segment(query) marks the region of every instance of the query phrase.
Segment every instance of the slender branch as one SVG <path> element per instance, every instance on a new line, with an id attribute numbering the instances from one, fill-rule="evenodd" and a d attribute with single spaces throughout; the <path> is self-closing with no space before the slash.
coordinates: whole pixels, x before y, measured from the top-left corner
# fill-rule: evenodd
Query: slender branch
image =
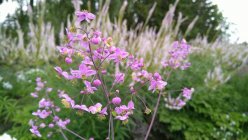
<path id="1" fill-rule="evenodd" d="M 154 122 L 158 108 L 160 101 L 161 97 L 162 93 L 161 95 L 162 92 L 160 92 L 158 97 L 156 105 L 154 109 L 154 113 L 153 114 L 152 119 L 147 132 L 144 140 L 147 140 L 149 135 Z"/>
<path id="2" fill-rule="evenodd" d="M 159 106 L 162 93 L 162 91 L 160 91 L 159 94 L 156 105 L 154 109 L 154 113 L 153 114 L 152 119 L 147 132 L 146 133 L 145 139 L 143 140 L 147 140 L 149 136 L 150 132 L 154 122 L 157 112 Z M 171 74 L 172 70 L 170 70 L 166 79 L 167 82 Z"/>
<path id="3" fill-rule="evenodd" d="M 98 79 L 102 82 L 101 86 L 105 94 L 105 97 L 108 103 L 110 103 L 109 94 L 107 90 L 106 86 L 103 82 L 103 80 L 100 74 L 99 75 L 99 70 L 95 63 L 93 58 L 92 53 L 91 45 L 89 43 L 90 58 L 93 63 L 94 67 L 97 72 L 96 75 Z M 109 116 L 110 114 L 109 119 L 111 127 L 111 134 L 112 140 L 114 140 L 114 130 L 113 123 L 112 112 L 111 114 L 112 109 L 110 105 L 109 108 Z"/>
<path id="4" fill-rule="evenodd" d="M 79 135 L 71 130 L 67 128 L 63 129 L 65 130 L 72 134 L 76 136 L 82 140 L 86 140 L 86 138 L 84 138 Z"/>
<path id="5" fill-rule="evenodd" d="M 69 140 L 68 139 L 61 128 L 60 127 L 59 131 L 65 140 Z"/>

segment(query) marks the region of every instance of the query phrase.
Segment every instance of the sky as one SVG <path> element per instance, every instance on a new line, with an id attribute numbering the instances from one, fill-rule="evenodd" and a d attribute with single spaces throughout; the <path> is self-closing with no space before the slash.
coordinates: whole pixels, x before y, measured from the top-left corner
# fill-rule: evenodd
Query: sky
<path id="1" fill-rule="evenodd" d="M 223 14 L 223 16 L 227 18 L 227 22 L 232 23 L 228 32 L 231 34 L 230 41 L 232 42 L 236 42 L 241 43 L 245 41 L 248 42 L 248 0 L 210 0 L 215 4 L 217 4 L 220 10 Z M 0 22 L 3 22 L 8 14 L 13 14 L 18 5 L 16 2 L 13 2 L 10 0 L 7 2 L 5 1 L 4 3 L 0 5 Z"/>
<path id="2" fill-rule="evenodd" d="M 232 43 L 237 41 L 237 42 L 241 43 L 245 41 L 248 42 L 248 0 L 212 0 L 213 3 L 218 5 L 218 6 L 224 17 L 226 17 L 228 22 L 233 23 L 233 25 L 231 25 L 229 32 L 233 32 L 230 39 Z"/>

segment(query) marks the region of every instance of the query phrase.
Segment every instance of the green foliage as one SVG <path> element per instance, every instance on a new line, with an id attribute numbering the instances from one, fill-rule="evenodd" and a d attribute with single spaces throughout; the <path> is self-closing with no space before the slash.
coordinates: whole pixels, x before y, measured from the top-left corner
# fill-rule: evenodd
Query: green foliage
<path id="1" fill-rule="evenodd" d="M 205 84 L 204 79 L 207 73 L 207 69 L 213 67 L 213 61 L 205 56 L 195 55 L 191 57 L 193 66 L 182 74 L 178 73 L 171 78 L 170 82 L 173 83 L 172 87 L 168 87 L 174 89 L 182 85 L 192 85 L 195 89 L 195 93 L 192 99 L 186 107 L 181 110 L 177 111 L 173 111 L 165 109 L 161 107 L 161 111 L 159 113 L 159 121 L 165 124 L 159 129 L 169 130 L 165 133 L 170 133 L 163 136 L 169 136 L 173 139 L 186 139 L 190 140 L 195 139 L 246 139 L 248 138 L 246 126 L 248 125 L 248 117 L 245 108 L 245 106 L 247 110 L 247 106 L 245 103 L 248 99 L 245 93 L 247 93 L 247 89 L 244 85 L 248 82 L 248 75 L 241 77 L 237 75 L 233 78 L 227 83 L 220 86 L 215 90 L 206 87 Z M 175 82 L 181 80 L 180 84 Z"/>

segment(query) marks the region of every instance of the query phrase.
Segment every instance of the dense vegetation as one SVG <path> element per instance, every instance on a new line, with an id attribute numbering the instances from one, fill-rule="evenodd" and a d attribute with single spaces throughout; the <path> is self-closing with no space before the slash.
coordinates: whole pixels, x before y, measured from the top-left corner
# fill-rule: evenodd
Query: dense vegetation
<path id="1" fill-rule="evenodd" d="M 91 1 L 88 5 L 93 12 L 98 12 L 97 21 L 90 26 L 102 29 L 106 35 L 112 35 L 115 44 L 138 56 L 143 58 L 150 63 L 146 67 L 151 71 L 162 71 L 159 61 L 168 53 L 168 48 L 175 38 L 181 37 L 195 16 L 195 10 L 200 7 L 194 5 L 204 3 L 200 13 L 206 10 L 217 9 L 214 13 L 215 20 L 205 27 L 206 20 L 211 19 L 208 15 L 200 16 L 199 21 L 195 23 L 188 35 L 193 40 L 189 41 L 193 48 L 192 54 L 190 56 L 191 68 L 185 71 L 179 71 L 173 74 L 169 81 L 168 90 L 180 88 L 183 84 L 196 88 L 192 100 L 181 110 L 176 111 L 165 108 L 165 104 L 162 102 L 159 108 L 158 116 L 152 131 L 150 139 L 185 139 L 189 140 L 196 139 L 248 139 L 248 106 L 247 87 L 248 81 L 247 64 L 248 50 L 247 46 L 222 42 L 214 39 L 223 33 L 216 29 L 223 20 L 221 15 L 218 11 L 216 6 L 206 4 L 207 1 L 180 1 L 177 5 L 176 11 L 173 10 L 174 6 L 169 9 L 169 5 L 162 6 L 161 1 L 157 0 L 157 8 L 147 24 L 142 26 L 139 24 L 134 28 L 136 23 L 145 22 L 150 9 L 153 4 L 149 1 L 138 1 L 135 3 L 129 2 L 126 8 L 120 1 L 114 1 L 108 2 L 98 10 L 93 6 L 95 1 Z M 72 15 L 67 22 L 67 14 L 70 15 L 74 12 L 73 4 L 69 1 L 45 1 L 45 7 L 33 4 L 33 12 L 27 11 L 18 12 L 11 18 L 19 20 L 20 27 L 4 29 L 0 34 L 0 125 L 0 134 L 6 132 L 20 140 L 38 139 L 31 135 L 29 129 L 29 121 L 32 116 L 32 112 L 36 109 L 37 102 L 29 95 L 35 89 L 35 78 L 39 76 L 46 80 L 51 86 L 68 91 L 72 92 L 80 90 L 82 83 L 72 83 L 65 80 L 61 80 L 55 73 L 53 67 L 61 64 L 64 59 L 58 56 L 56 50 L 56 45 L 64 41 L 64 26 L 59 25 L 62 22 L 69 26 L 74 19 Z M 102 139 L 107 132 L 106 127 L 106 121 L 100 120 L 96 118 L 92 119 L 91 115 L 87 114 L 78 114 L 71 117 L 72 122 L 69 127 L 88 138 Z M 141 111 L 137 111 L 128 124 L 124 125 L 119 122 L 115 123 L 116 135 L 116 139 L 143 139 L 145 130 L 151 119 L 151 115 L 146 115 Z M 142 97 L 152 110 L 155 101 L 155 97 L 148 94 L 146 88 L 142 89 Z M 209 43 L 203 38 L 195 38 L 197 33 L 211 37 L 213 43 Z M 185 21 L 179 20 L 179 10 L 185 16 L 190 17 Z M 60 139 L 62 138 L 57 132 L 50 139 Z M 62 116 L 68 116 L 73 113 L 63 108 L 65 112 Z M 132 15 L 137 15 L 138 20 L 135 24 Z M 171 24 L 167 25 L 162 23 L 163 19 L 167 22 Z M 85 3 L 81 8 L 89 9 Z M 175 17 L 168 17 L 171 13 L 175 13 Z M 121 5 L 117 9 L 113 5 Z M 10 23 L 4 22 L 4 27 Z M 126 20 L 122 20 L 122 16 L 126 17 Z M 177 25 L 181 27 L 177 32 Z M 142 105 L 136 107 L 142 109 Z M 72 135 L 70 139 L 76 139 Z M 158 29 L 150 28 L 154 26 Z M 114 69 L 109 69 L 109 71 L 114 71 Z M 68 67 L 68 64 L 62 67 Z M 59 105 L 61 101 L 57 101 Z M 12 34 L 12 37 L 7 35 Z M 106 10 L 108 6 L 110 9 Z"/>
<path id="2" fill-rule="evenodd" d="M 213 41 L 222 36 L 226 36 L 226 30 L 228 29 L 228 25 L 225 20 L 222 14 L 218 9 L 217 5 L 212 4 L 212 2 L 208 0 L 183 0 L 179 2 L 172 0 L 135 0 L 137 1 L 129 0 L 114 0 L 110 2 L 109 13 L 110 18 L 113 23 L 120 16 L 123 16 L 127 21 L 127 26 L 130 28 L 134 28 L 140 23 L 146 23 L 149 27 L 153 27 L 158 30 L 161 25 L 163 19 L 165 14 L 169 9 L 171 4 L 177 3 L 177 7 L 174 12 L 167 16 L 172 16 L 175 21 L 180 17 L 183 21 L 180 27 L 180 34 L 177 35 L 177 38 L 181 38 L 192 39 L 198 36 L 207 36 L 209 41 Z M 35 0 L 23 0 L 18 2 L 20 6 L 16 11 L 16 13 L 8 18 L 2 25 L 7 26 L 7 34 L 16 34 L 15 31 L 17 29 L 16 20 L 25 33 L 29 32 L 28 31 L 28 23 L 30 19 L 34 22 L 38 22 L 38 12 L 41 7 L 37 6 Z M 68 15 L 72 16 L 74 11 L 73 5 L 70 1 L 56 0 L 51 1 L 45 1 L 44 3 L 45 11 L 44 16 L 45 16 L 44 20 L 47 22 L 51 22 L 55 29 L 55 33 L 59 33 L 61 22 L 66 23 L 67 17 Z M 95 13 L 100 10 L 101 6 L 107 0 L 90 0 L 92 1 L 83 0 L 82 2 L 81 9 L 88 9 Z M 33 19 L 28 18 L 28 12 L 24 10 L 27 4 L 30 4 L 33 9 Z M 187 29 L 190 24 L 195 19 L 195 25 L 190 34 L 187 33 Z M 124 14 L 120 15 L 119 12 L 121 8 L 124 4 L 128 4 Z M 149 11 L 154 8 L 155 8 L 152 14 Z M 146 20 L 148 16 L 151 16 L 149 21 Z"/>

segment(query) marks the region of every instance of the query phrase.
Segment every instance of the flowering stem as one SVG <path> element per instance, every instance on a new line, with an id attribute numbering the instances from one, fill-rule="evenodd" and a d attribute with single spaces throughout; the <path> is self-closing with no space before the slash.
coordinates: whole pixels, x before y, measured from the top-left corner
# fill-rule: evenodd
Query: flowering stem
<path id="1" fill-rule="evenodd" d="M 76 133 L 67 128 L 63 129 L 65 130 L 72 134 L 76 136 L 82 140 L 87 140 Z"/>
<path id="2" fill-rule="evenodd" d="M 150 132 L 154 122 L 158 108 L 158 106 L 159 106 L 162 93 L 160 90 L 158 97 L 156 105 L 154 109 L 154 113 L 153 114 L 152 119 L 147 132 L 144 140 L 147 140 L 149 136 Z M 171 74 L 172 70 L 170 70 L 166 79 L 167 82 Z"/>
<path id="3" fill-rule="evenodd" d="M 97 72 L 96 75 L 98 79 L 102 82 L 101 86 L 105 94 L 106 99 L 108 103 L 110 103 L 109 94 L 107 90 L 106 85 L 105 85 L 101 76 L 99 73 L 99 70 L 95 63 L 93 58 L 92 53 L 91 45 L 89 43 L 90 58 L 93 63 L 94 67 Z M 111 114 L 112 109 L 110 105 L 109 108 L 109 118 L 111 129 L 111 139 L 114 140 L 114 130 L 113 123 L 112 112 Z M 110 133 L 109 131 L 108 133 Z"/>
<path id="4" fill-rule="evenodd" d="M 69 140 L 68 139 L 64 133 L 63 132 L 61 128 L 60 129 L 59 131 L 65 140 Z"/>
<path id="5" fill-rule="evenodd" d="M 65 140 L 68 140 L 67 136 L 66 136 L 63 131 L 59 126 L 59 131 Z M 56 115 L 54 108 L 51 108 L 52 114 L 54 118 Z M 46 95 L 45 93 L 47 99 L 50 99 L 48 93 L 46 91 Z"/>
<path id="6" fill-rule="evenodd" d="M 160 101 L 162 93 L 163 92 L 160 92 L 158 97 L 156 105 L 154 109 L 154 113 L 153 114 L 152 119 L 147 132 L 144 140 L 147 140 L 149 135 L 154 122 L 158 108 Z"/>

